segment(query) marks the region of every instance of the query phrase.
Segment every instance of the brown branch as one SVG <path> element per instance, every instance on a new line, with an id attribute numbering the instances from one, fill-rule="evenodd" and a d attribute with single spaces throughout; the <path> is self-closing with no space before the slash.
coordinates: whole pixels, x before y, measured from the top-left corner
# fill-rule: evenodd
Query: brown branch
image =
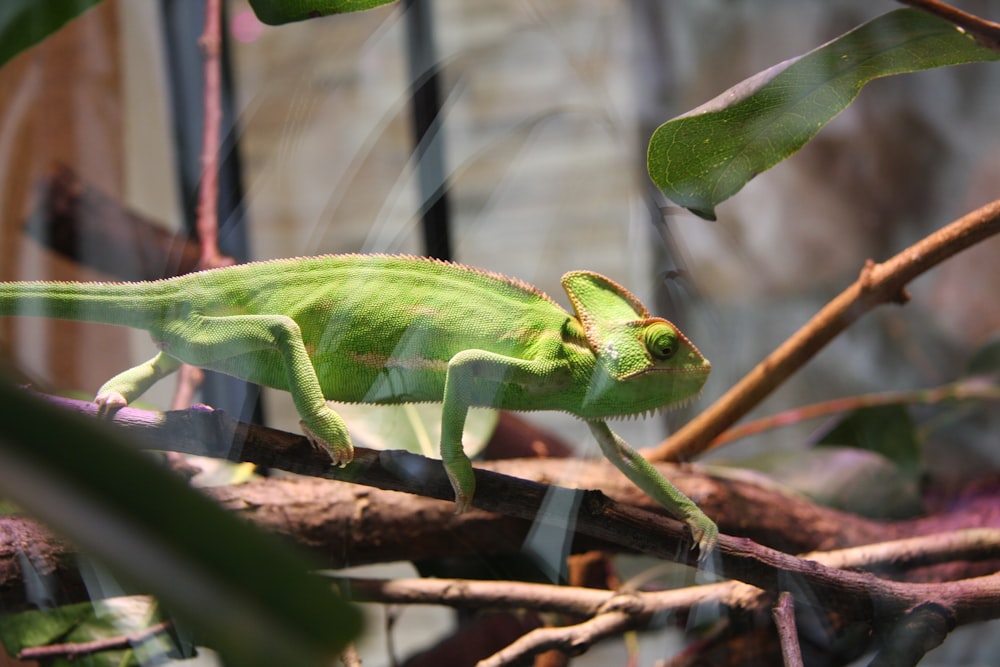
<path id="1" fill-rule="evenodd" d="M 473 581 L 453 579 L 410 579 L 384 580 L 337 577 L 338 587 L 356 601 L 399 605 L 428 604 L 467 609 L 522 609 L 591 619 L 587 623 L 535 632 L 490 659 L 497 664 L 507 664 L 512 660 L 553 648 L 569 652 L 578 651 L 601 639 L 635 628 L 645 628 L 653 621 L 685 614 L 694 606 L 707 603 L 721 604 L 748 614 L 773 599 L 773 594 L 739 582 L 729 582 L 662 591 L 605 591 L 586 588 L 504 581 Z M 883 565 L 917 549 L 934 549 L 940 537 L 926 536 L 922 538 L 809 555 L 817 563 L 836 563 L 849 568 Z M 930 619 L 952 618 L 953 583 L 941 583 L 932 585 L 892 583 L 896 594 L 915 600 L 922 595 L 931 595 L 928 599 L 949 600 L 946 605 L 936 603 L 937 614 Z M 958 588 L 982 592 L 980 588 L 990 589 L 995 600 L 1000 594 L 995 576 L 958 583 Z M 889 623 L 890 637 L 901 637 L 900 628 L 913 627 L 915 616 L 908 611 L 898 624 Z M 984 548 L 995 550 L 1000 546 L 1000 531 L 994 530 Z M 788 622 L 788 633 L 794 634 L 794 623 Z M 938 634 L 934 645 L 939 644 L 944 635 Z M 855 615 L 848 613 L 845 618 L 853 620 Z M 991 613 L 1000 616 L 1000 607 Z M 916 609 L 927 606 L 919 602 Z"/>
<path id="2" fill-rule="evenodd" d="M 198 269 L 200 249 L 189 239 L 167 231 L 162 224 L 123 206 L 117 199 L 81 180 L 75 171 L 67 166 L 58 163 L 48 175 L 36 185 L 36 201 L 24 225 L 25 233 L 43 245 L 81 264 L 126 281 L 152 280 L 190 272 Z"/>
<path id="3" fill-rule="evenodd" d="M 263 466 L 448 500 L 439 507 L 451 512 L 452 491 L 438 461 L 399 452 L 378 452 L 359 448 L 356 463 L 344 469 L 330 468 L 328 454 L 312 447 L 304 437 L 269 428 L 239 423 L 221 411 L 198 409 L 160 413 L 125 407 L 114 415 L 113 423 L 131 434 L 140 447 L 252 462 Z M 863 544 L 888 539 L 981 526 L 997 526 L 992 496 L 982 495 L 962 501 L 960 512 L 940 514 L 911 521 L 877 522 L 818 506 L 797 496 L 790 496 L 759 482 L 760 476 L 729 474 L 724 478 L 709 477 L 693 466 L 678 467 L 661 463 L 660 470 L 719 521 L 720 525 L 781 549 L 796 552 Z M 518 476 L 552 481 L 555 485 L 603 488 L 626 504 L 655 509 L 655 504 L 601 459 L 574 462 L 569 468 L 559 461 L 535 459 L 476 464 L 483 481 L 476 499 L 487 510 L 490 503 L 520 506 L 509 516 L 525 516 L 530 521 L 537 519 L 537 508 L 552 487 L 489 472 L 485 468 Z M 89 402 L 45 397 L 59 405 L 85 414 L 96 415 L 96 406 Z M 685 539 L 687 531 L 678 531 Z"/>
<path id="4" fill-rule="evenodd" d="M 803 663 L 796 625 L 794 610 L 794 600 L 790 592 L 784 591 L 779 595 L 778 600 L 772 611 L 772 616 L 777 629 L 781 647 L 784 667 L 802 667 Z"/>
<path id="5" fill-rule="evenodd" d="M 710 443 L 706 450 L 715 449 L 737 440 L 786 426 L 821 417 L 825 417 L 864 408 L 894 405 L 934 404 L 946 401 L 1000 401 L 1000 389 L 990 377 L 971 377 L 956 382 L 924 390 L 872 393 L 829 400 L 802 406 L 763 417 L 728 429 Z"/>
<path id="6" fill-rule="evenodd" d="M 977 43 L 984 47 L 1000 51 L 1000 23 L 989 21 L 937 0 L 897 0 L 902 4 L 911 6 L 944 19 L 961 28 L 973 36 Z"/>
<path id="7" fill-rule="evenodd" d="M 201 161 L 202 171 L 199 191 L 198 212 L 196 225 L 201 246 L 201 267 L 205 269 L 232 264 L 232 260 L 221 256 L 218 246 L 218 182 L 221 112 L 221 0 L 207 0 L 205 8 L 205 21 L 203 33 L 199 40 L 204 57 L 203 131 Z"/>
<path id="8" fill-rule="evenodd" d="M 548 650 L 558 650 L 570 656 L 580 655 L 596 642 L 607 637 L 619 635 L 632 627 L 633 619 L 627 612 L 611 611 L 598 615 L 579 624 L 567 626 L 537 628 L 520 637 L 504 648 L 491 656 L 478 662 L 476 667 L 502 667 L 508 665 L 522 664 L 524 660 Z"/>
<path id="9" fill-rule="evenodd" d="M 439 462 L 399 452 L 375 452 L 359 449 L 357 462 L 344 469 L 333 467 L 300 436 L 223 421 L 219 412 L 196 410 L 163 414 L 125 408 L 115 418 L 116 424 L 124 414 L 146 427 L 129 426 L 155 448 L 221 455 L 271 466 L 276 463 L 300 472 L 388 489 L 413 491 L 450 502 L 436 504 L 443 514 L 450 512 L 452 491 Z M 919 601 L 932 601 L 950 610 L 958 624 L 996 616 L 1000 575 L 940 584 L 917 584 L 886 581 L 865 573 L 842 571 L 817 562 L 799 559 L 740 538 L 723 535 L 708 564 L 717 573 L 772 591 L 790 577 L 801 585 L 795 588 L 823 600 L 827 608 L 860 621 L 892 623 Z M 627 550 L 693 563 L 686 529 L 678 521 L 616 501 L 594 491 L 576 492 L 479 469 L 475 470 L 479 492 L 474 503 L 479 508 L 508 515 L 527 524 L 547 521 L 541 509 L 546 495 L 553 492 L 579 494 L 579 508 L 570 529 L 587 538 Z M 363 521 L 373 503 L 370 491 L 361 489 L 347 509 L 357 518 L 338 534 L 341 546 L 345 535 L 363 534 L 370 529 Z M 979 549 L 981 555 L 996 554 L 996 545 L 980 534 L 978 540 L 967 540 L 963 548 Z M 189 423 L 191 436 L 170 435 L 170 426 L 179 421 Z M 294 532 L 312 531 L 316 519 L 302 519 L 303 524 L 290 527 Z M 529 461 L 503 462 L 507 469 L 522 474 Z M 771 500 L 771 506 L 783 508 L 789 500 L 781 495 Z M 418 525 L 437 524 L 436 517 L 409 520 Z M 61 401 L 93 412 L 94 406 L 83 402 Z M 474 512 L 466 521 L 490 520 L 489 516 Z M 561 467 L 561 461 L 552 461 L 542 477 Z M 273 438 L 265 443 L 259 432 L 270 434 Z M 927 528 L 930 520 L 910 524 Z M 762 505 L 753 505 L 755 514 L 761 514 Z M 256 503 L 248 499 L 248 509 Z"/>
<path id="10" fill-rule="evenodd" d="M 1000 200 L 996 200 L 955 221 L 911 246 L 883 263 L 867 262 L 857 281 L 830 302 L 804 326 L 761 362 L 715 403 L 646 455 L 652 460 L 665 461 L 687 460 L 703 452 L 713 440 L 753 408 L 833 339 L 875 306 L 886 303 L 905 303 L 908 298 L 905 287 L 910 281 L 946 259 L 1000 231 Z"/>
<path id="11" fill-rule="evenodd" d="M 720 542 L 721 566 L 734 575 L 741 567 L 747 574 L 741 577 L 773 590 L 778 581 L 790 577 L 803 583 L 798 589 L 821 597 L 840 613 L 871 622 L 891 623 L 917 601 L 929 600 L 942 607 L 957 624 L 994 617 L 997 613 L 1000 582 L 996 576 L 934 585 L 887 582 L 871 576 L 829 569 L 829 555 L 812 554 L 812 562 L 785 556 L 743 540 L 727 537 Z M 383 505 L 383 497 L 373 497 L 374 492 L 360 487 L 316 488 L 313 504 L 302 507 L 301 498 L 289 498 L 287 504 L 273 508 L 271 518 L 286 521 L 286 531 L 313 539 L 318 524 L 326 530 L 326 516 L 314 510 L 324 505 L 337 504 L 329 492 L 334 488 L 353 488 L 357 493 L 343 510 L 355 520 L 330 527 L 326 545 L 313 545 L 319 551 L 343 551 L 352 538 L 368 537 L 370 524 L 361 522 Z M 643 540 L 653 543 L 652 553 L 664 551 L 664 530 L 654 516 L 620 507 L 600 522 L 610 534 L 647 535 Z M 839 567 L 852 567 L 862 561 L 872 567 L 876 560 L 872 554 L 877 551 L 879 558 L 902 567 L 902 558 L 911 558 L 910 563 L 928 561 L 919 559 L 941 538 L 929 535 L 923 544 L 914 542 L 865 548 L 840 556 Z M 283 484 L 296 485 L 321 482 L 317 480 L 266 480 L 253 485 L 244 485 L 226 491 L 237 494 L 224 504 L 261 523 L 255 511 L 265 504 L 261 498 Z M 954 538 L 952 557 L 981 557 L 996 554 L 999 542 L 997 531 L 979 531 Z M 600 599 L 588 598 L 589 608 L 576 599 L 574 612 L 628 611 L 641 622 L 642 609 L 634 605 L 632 593 L 615 596 L 603 592 Z M 698 599 L 717 592 L 708 587 L 639 595 L 655 604 L 692 605 Z M 604 627 L 603 620 L 577 629 L 532 638 L 531 642 L 559 640 L 565 646 L 582 646 L 600 634 L 593 629 Z M 404 498 L 402 504 L 411 509 L 410 514 L 397 517 L 397 526 L 444 523 L 437 515 L 421 516 L 429 505 L 418 499 Z M 581 508 L 584 512 L 576 527 L 595 533 L 593 526 L 588 527 L 589 506 L 613 510 L 619 505 L 592 493 L 586 493 Z M 505 584 L 497 589 L 510 601 L 527 607 L 540 598 L 536 591 Z M 178 415 L 134 412 L 147 415 L 146 424 L 159 423 L 158 430 L 165 430 L 173 417 L 214 417 L 217 413 L 195 410 Z M 748 586 L 728 584 L 729 594 L 751 600 L 760 599 L 760 595 L 747 594 Z M 403 467 L 412 470 L 416 478 L 421 478 L 420 457 L 403 457 Z M 451 532 L 462 536 L 462 541 L 475 540 L 477 535 L 461 525 L 451 524 Z M 532 461 L 514 461 L 501 464 L 519 472 L 530 469 Z M 497 519 L 477 512 L 460 519 L 470 521 L 492 521 Z M 486 484 L 480 489 L 482 493 L 518 496 Z M 458 592 L 449 597 L 465 604 L 470 598 L 466 592 Z M 443 516 L 451 513 L 451 503 L 435 503 Z M 754 507 L 759 514 L 764 507 L 783 505 L 784 500 L 776 500 L 769 505 Z M 412 545 L 426 544 L 428 540 L 408 536 Z M 493 476 L 480 469 L 476 479 L 490 480 Z M 203 428 L 201 432 L 211 440 L 214 428 Z M 361 586 L 353 585 L 346 588 L 357 597 Z M 361 481 L 372 472 L 364 470 L 353 481 Z M 628 517 L 617 529 L 616 514 Z M 303 511 L 299 516 L 286 510 L 294 507 Z M 260 497 L 248 492 L 247 486 L 259 490 Z M 437 471 L 441 468 L 439 462 L 427 462 Z M 555 610 L 557 603 L 550 596 L 548 604 Z M 474 543 L 473 551 L 489 551 Z M 374 467 L 380 465 L 379 455 L 374 455 Z M 384 536 L 384 532 L 373 536 L 376 543 Z M 544 521 L 544 517 L 533 515 L 531 520 Z M 536 463 L 563 464 L 559 460 Z M 244 447 L 243 454 L 255 451 Z M 373 454 L 361 451 L 365 458 Z M 490 606 L 501 606 L 492 600 Z M 291 440 L 300 438 L 286 434 Z M 574 470 L 582 464 L 574 463 Z"/>

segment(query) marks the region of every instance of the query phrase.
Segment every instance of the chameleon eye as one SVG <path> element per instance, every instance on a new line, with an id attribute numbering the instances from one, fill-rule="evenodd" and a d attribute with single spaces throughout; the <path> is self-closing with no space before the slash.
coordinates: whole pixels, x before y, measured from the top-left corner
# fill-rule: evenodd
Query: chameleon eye
<path id="1" fill-rule="evenodd" d="M 658 360 L 668 360 L 677 352 L 678 346 L 678 340 L 677 335 L 674 329 L 668 325 L 664 324 L 656 324 L 647 328 L 644 334 L 644 341 L 648 350 L 653 357 Z"/>

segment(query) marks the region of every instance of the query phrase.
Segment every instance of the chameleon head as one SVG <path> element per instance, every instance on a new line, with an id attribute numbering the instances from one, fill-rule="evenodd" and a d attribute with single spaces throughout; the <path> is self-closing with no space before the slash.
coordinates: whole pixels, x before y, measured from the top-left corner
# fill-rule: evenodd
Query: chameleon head
<path id="1" fill-rule="evenodd" d="M 622 287 L 600 275 L 586 272 L 573 272 L 563 277 L 563 284 L 572 301 L 596 361 L 581 414 L 584 418 L 598 418 L 641 413 L 677 404 L 695 396 L 701 391 L 712 366 L 691 342 L 670 322 L 661 318 L 651 317 L 639 300 Z"/>

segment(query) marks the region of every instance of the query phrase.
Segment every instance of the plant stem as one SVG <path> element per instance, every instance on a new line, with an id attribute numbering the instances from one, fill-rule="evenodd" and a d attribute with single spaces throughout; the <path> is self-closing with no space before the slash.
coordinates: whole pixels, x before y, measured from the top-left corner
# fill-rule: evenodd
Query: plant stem
<path id="1" fill-rule="evenodd" d="M 910 298 L 904 288 L 911 280 L 964 249 L 1000 232 L 1000 198 L 962 217 L 928 236 L 881 264 L 868 260 L 856 281 L 831 301 L 805 325 L 762 361 L 716 402 L 662 443 L 645 454 L 650 460 L 659 461 L 687 460 L 705 451 L 713 440 L 746 414 L 839 334 L 877 305 L 889 302 L 903 304 Z"/>

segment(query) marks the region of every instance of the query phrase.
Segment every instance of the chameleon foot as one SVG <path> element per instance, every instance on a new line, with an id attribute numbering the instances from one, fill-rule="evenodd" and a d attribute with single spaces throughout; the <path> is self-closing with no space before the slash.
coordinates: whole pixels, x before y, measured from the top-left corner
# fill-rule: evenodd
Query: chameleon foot
<path id="1" fill-rule="evenodd" d="M 696 517 L 689 517 L 685 519 L 691 531 L 694 542 L 691 549 L 697 547 L 699 551 L 698 562 L 704 562 L 714 548 L 718 540 L 718 528 L 715 523 L 703 515 Z"/>
<path id="2" fill-rule="evenodd" d="M 300 427 L 307 438 L 314 448 L 321 449 L 329 454 L 333 464 L 343 468 L 353 460 L 354 456 L 354 451 L 353 446 L 349 440 L 345 443 L 334 444 L 319 436 L 314 432 L 302 421 L 300 421 Z"/>
<path id="3" fill-rule="evenodd" d="M 128 402 L 120 393 L 113 391 L 109 391 L 98 394 L 93 401 L 98 407 L 98 417 L 107 417 L 113 414 L 119 409 L 127 406 Z"/>

